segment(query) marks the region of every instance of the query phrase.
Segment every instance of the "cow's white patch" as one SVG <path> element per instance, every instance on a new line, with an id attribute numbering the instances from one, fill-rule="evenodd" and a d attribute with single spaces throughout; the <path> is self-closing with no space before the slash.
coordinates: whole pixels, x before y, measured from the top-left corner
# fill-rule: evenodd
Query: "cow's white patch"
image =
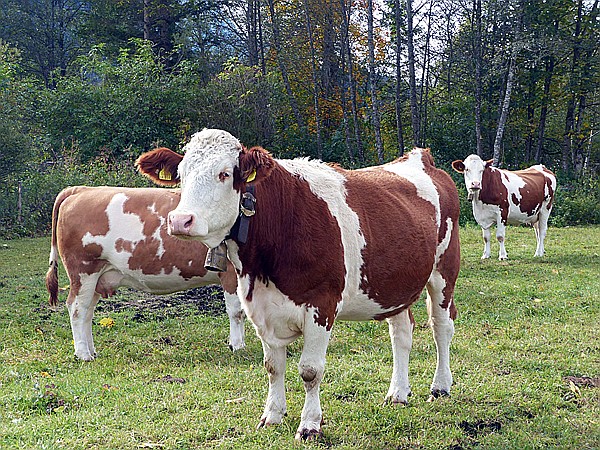
<path id="1" fill-rule="evenodd" d="M 422 160 L 421 150 L 415 149 L 409 153 L 407 160 L 390 163 L 383 166 L 384 170 L 391 172 L 406 179 L 416 187 L 418 196 L 429 202 L 434 206 L 436 215 L 436 222 L 438 229 L 441 223 L 440 201 L 439 194 L 430 176 L 424 172 L 424 166 Z"/>
<path id="2" fill-rule="evenodd" d="M 294 160 L 278 160 L 278 163 L 293 175 L 299 177 L 307 182 L 312 193 L 325 202 L 330 212 L 337 222 L 340 229 L 342 243 L 344 250 L 344 263 L 346 271 L 343 299 L 345 303 L 349 295 L 353 296 L 357 294 L 361 279 L 360 269 L 363 264 L 362 251 L 366 245 L 366 241 L 362 232 L 358 216 L 349 206 L 346 201 L 345 176 L 319 161 L 310 161 L 306 159 L 296 159 Z"/>
<path id="3" fill-rule="evenodd" d="M 158 218 L 160 222 L 160 224 L 153 233 L 152 238 L 156 240 L 159 244 L 157 251 L 157 256 L 159 259 L 163 257 L 165 250 L 163 240 L 161 234 L 161 230 L 165 224 L 165 217 L 158 213 L 156 209 L 156 204 L 154 203 L 148 207 L 150 213 Z"/>
<path id="4" fill-rule="evenodd" d="M 273 281 L 269 281 L 268 285 L 255 279 L 250 301 L 248 301 L 248 295 L 250 291 L 250 280 L 248 275 L 238 278 L 238 287 L 237 292 L 246 313 L 254 325 L 258 335 L 263 341 L 274 347 L 280 347 L 285 346 L 294 341 L 301 335 L 305 327 L 306 307 L 297 305 L 278 289 Z M 261 299 L 253 302 L 252 298 Z"/>
<path id="5" fill-rule="evenodd" d="M 453 224 L 452 220 L 449 216 L 446 220 L 446 224 L 447 226 L 445 235 L 441 242 L 438 245 L 436 249 L 435 266 L 439 263 L 441 257 L 445 252 L 447 250 L 450 243 L 452 233 L 454 224 Z"/>

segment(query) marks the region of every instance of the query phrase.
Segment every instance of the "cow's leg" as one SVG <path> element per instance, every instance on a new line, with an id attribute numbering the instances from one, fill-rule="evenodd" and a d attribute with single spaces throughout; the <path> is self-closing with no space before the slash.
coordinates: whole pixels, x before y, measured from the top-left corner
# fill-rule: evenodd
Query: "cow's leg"
<path id="1" fill-rule="evenodd" d="M 536 251 L 533 257 L 543 257 L 545 252 L 544 246 L 544 242 L 547 230 L 547 225 L 550 211 L 548 211 L 543 205 L 539 218 L 538 222 L 534 223 L 533 226 L 535 231 L 537 243 Z"/>
<path id="2" fill-rule="evenodd" d="M 282 419 L 286 413 L 286 403 L 284 378 L 286 367 L 286 346 L 271 347 L 261 338 L 264 356 L 264 365 L 267 371 L 269 384 L 267 398 L 263 414 L 257 427 L 262 427 L 281 423 Z"/>
<path id="3" fill-rule="evenodd" d="M 490 257 L 491 253 L 491 234 L 490 227 L 486 228 L 482 228 L 482 232 L 484 244 L 484 250 L 481 259 L 487 259 Z"/>
<path id="4" fill-rule="evenodd" d="M 408 376 L 408 368 L 410 352 L 412 347 L 412 340 L 414 325 L 414 321 L 409 309 L 407 309 L 401 313 L 387 319 L 391 341 L 393 354 L 393 373 L 389 389 L 386 398 L 386 402 L 390 402 L 394 404 L 407 404 L 411 391 Z"/>
<path id="5" fill-rule="evenodd" d="M 245 314 L 241 306 L 239 298 L 236 294 L 230 294 L 224 290 L 225 303 L 230 325 L 229 344 L 230 349 L 234 351 L 241 349 L 245 347 L 244 334 L 245 333 L 244 324 Z"/>
<path id="6" fill-rule="evenodd" d="M 499 260 L 507 260 L 508 258 L 507 253 L 505 247 L 505 232 L 506 226 L 500 221 L 498 221 L 497 226 L 496 233 L 496 237 L 499 244 Z"/>
<path id="7" fill-rule="evenodd" d="M 321 382 L 324 374 L 325 356 L 331 333 L 325 327 L 315 323 L 313 315 L 315 311 L 309 310 L 306 316 L 305 327 L 303 332 L 304 342 L 303 349 L 299 364 L 299 373 L 304 382 L 305 394 L 306 392 L 305 401 L 301 416 L 301 420 L 295 438 L 299 440 L 311 439 L 321 435 L 322 413 L 319 394 Z"/>
<path id="8" fill-rule="evenodd" d="M 67 306 L 69 313 L 75 349 L 75 355 L 79 358 L 85 361 L 92 361 L 96 355 L 92 333 L 92 321 L 95 307 L 99 299 L 100 295 L 94 291 L 99 276 L 96 274 L 91 276 L 81 275 L 81 286 L 76 292 L 72 288 L 67 299 Z"/>
<path id="9" fill-rule="evenodd" d="M 429 317 L 429 322 L 432 329 L 437 352 L 437 362 L 435 374 L 431 387 L 431 394 L 430 401 L 440 396 L 449 395 L 452 382 L 452 375 L 450 369 L 450 343 L 454 333 L 454 325 L 452 315 L 453 301 L 452 297 L 453 293 L 453 286 L 449 286 L 446 281 L 435 268 L 427 284 L 427 305 Z M 446 294 L 449 298 L 445 299 L 444 292 L 446 288 Z"/>

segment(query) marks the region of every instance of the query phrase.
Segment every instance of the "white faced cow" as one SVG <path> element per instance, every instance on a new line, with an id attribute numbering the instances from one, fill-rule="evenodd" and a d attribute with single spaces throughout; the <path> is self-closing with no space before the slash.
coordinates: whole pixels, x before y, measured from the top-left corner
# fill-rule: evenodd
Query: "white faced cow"
<path id="1" fill-rule="evenodd" d="M 510 224 L 531 224 L 534 228 L 537 240 L 537 246 L 534 256 L 541 258 L 544 254 L 544 241 L 547 230 L 548 219 L 552 208 L 554 195 L 556 188 L 556 178 L 554 174 L 542 165 L 535 165 L 524 170 L 510 171 L 496 168 L 492 166 L 492 160 L 484 161 L 477 155 L 472 154 L 463 161 L 458 159 L 451 164 L 457 172 L 464 174 L 465 183 L 469 193 L 475 219 L 483 230 L 484 250 L 482 259 L 490 258 L 491 236 L 490 227 L 496 223 L 496 237 L 500 246 L 499 259 L 504 260 L 508 258 L 505 246 L 505 225 Z"/>
<path id="2" fill-rule="evenodd" d="M 324 372 L 326 350 L 335 320 L 388 320 L 394 364 L 391 382 L 386 398 L 390 403 L 406 403 L 409 395 L 408 362 L 414 324 L 408 308 L 426 287 L 428 309 L 437 349 L 437 367 L 431 388 L 432 398 L 449 393 L 452 382 L 449 361 L 449 349 L 454 330 L 455 307 L 453 297 L 460 261 L 458 220 L 459 206 L 457 190 L 449 175 L 436 168 L 428 150 L 416 149 L 406 156 L 386 165 L 351 171 L 305 159 L 277 160 L 261 147 L 246 149 L 226 131 L 206 129 L 194 135 L 185 148 L 185 157 L 163 149 L 139 158 L 139 168 L 153 178 L 164 167 L 181 178 L 182 194 L 180 204 L 168 216 L 170 234 L 197 239 L 212 248 L 226 240 L 228 255 L 238 273 L 238 292 L 244 308 L 262 342 L 269 381 L 268 395 L 259 426 L 279 424 L 286 413 L 284 378 L 286 363 L 286 346 L 301 336 L 305 338 L 298 368 L 307 393 L 296 438 L 307 439 L 320 435 L 322 419 L 319 391 Z"/>
<path id="3" fill-rule="evenodd" d="M 69 311 L 76 356 L 85 361 L 93 360 L 96 354 L 92 334 L 92 321 L 94 309 L 100 297 L 106 298 L 114 294 L 118 287 L 125 286 L 156 294 L 165 294 L 209 284 L 222 283 L 227 309 L 230 320 L 230 347 L 234 350 L 244 347 L 244 314 L 236 293 L 237 282 L 235 272 L 230 263 L 226 273 L 208 272 L 203 266 L 207 248 L 199 242 L 185 242 L 167 235 L 166 216 L 179 202 L 180 191 L 152 188 L 141 189 L 108 187 L 79 187 L 65 188 L 56 198 L 53 211 L 50 265 L 46 278 L 50 305 L 58 304 L 58 257 L 60 253 L 70 281 L 70 291 L 66 302 Z"/>

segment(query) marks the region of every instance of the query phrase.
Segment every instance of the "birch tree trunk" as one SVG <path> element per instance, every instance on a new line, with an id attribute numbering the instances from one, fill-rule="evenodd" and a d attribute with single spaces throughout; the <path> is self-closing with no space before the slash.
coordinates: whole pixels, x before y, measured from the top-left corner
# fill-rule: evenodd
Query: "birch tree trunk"
<path id="1" fill-rule="evenodd" d="M 381 134 L 380 116 L 376 91 L 375 61 L 373 19 L 373 0 L 368 0 L 368 42 L 369 64 L 369 83 L 372 108 L 371 118 L 375 136 L 375 145 L 379 164 L 384 162 L 383 144 Z"/>
<path id="2" fill-rule="evenodd" d="M 394 0 L 394 10 L 396 34 L 396 72 L 395 95 L 395 108 L 397 133 L 398 155 L 401 156 L 404 152 L 404 139 L 403 132 L 402 109 L 402 75 L 401 70 L 402 58 L 402 42 L 400 34 L 400 30 L 402 29 L 400 4 L 400 0 Z"/>
<path id="3" fill-rule="evenodd" d="M 426 141 L 427 135 L 428 113 L 429 85 L 430 52 L 431 36 L 432 31 L 431 26 L 434 2 L 433 1 L 429 3 L 429 9 L 427 13 L 427 30 L 426 34 L 422 69 L 420 86 L 418 98 L 419 98 L 419 107 L 418 105 L 420 123 L 419 128 L 420 131 L 419 136 L 420 146 L 423 146 Z"/>
<path id="4" fill-rule="evenodd" d="M 347 58 L 348 70 L 348 80 L 350 91 L 350 95 L 354 134 L 358 154 L 359 162 L 364 163 L 364 149 L 362 141 L 360 122 L 358 116 L 358 105 L 357 98 L 356 83 L 353 72 L 353 65 L 352 54 L 348 32 L 346 30 L 346 36 L 345 49 Z M 344 29 L 349 31 L 350 9 L 346 5 L 345 0 L 340 0 L 340 1 Z"/>
<path id="5" fill-rule="evenodd" d="M 411 116 L 411 120 L 413 131 L 413 137 L 412 142 L 414 146 L 421 146 L 420 129 L 420 118 L 418 106 L 415 69 L 415 58 L 413 36 L 413 23 L 412 0 L 406 0 L 407 42 L 408 58 L 409 80 L 410 98 Z"/>
<path id="6" fill-rule="evenodd" d="M 473 7 L 474 26 L 473 41 L 473 49 L 475 68 L 475 120 L 476 142 L 477 155 L 483 157 L 482 115 L 481 113 L 482 95 L 482 39 L 481 6 L 481 0 L 473 0 Z"/>
<path id="7" fill-rule="evenodd" d="M 321 117 L 319 101 L 319 91 L 318 78 L 316 64 L 316 56 L 312 28 L 308 5 L 308 0 L 304 0 L 304 5 L 306 24 L 306 28 L 308 37 L 311 56 L 311 67 L 313 86 L 313 97 L 315 113 L 315 120 L 317 139 L 317 157 L 322 160 L 323 154 L 323 150 L 321 130 Z"/>
<path id="8" fill-rule="evenodd" d="M 501 147 L 502 139 L 509 112 L 511 94 L 514 81 L 514 77 L 516 66 L 516 50 L 513 50 L 510 61 L 508 72 L 504 99 L 502 103 L 501 112 L 496 133 L 493 150 L 493 166 L 497 167 L 500 159 Z"/>

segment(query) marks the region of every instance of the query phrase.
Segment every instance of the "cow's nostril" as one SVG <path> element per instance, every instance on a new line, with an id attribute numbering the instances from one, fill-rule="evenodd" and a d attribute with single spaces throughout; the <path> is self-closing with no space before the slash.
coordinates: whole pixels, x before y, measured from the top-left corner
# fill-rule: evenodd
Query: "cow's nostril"
<path id="1" fill-rule="evenodd" d="M 188 220 L 184 222 L 184 229 L 190 229 L 192 227 L 193 221 L 193 216 L 190 216 Z"/>

